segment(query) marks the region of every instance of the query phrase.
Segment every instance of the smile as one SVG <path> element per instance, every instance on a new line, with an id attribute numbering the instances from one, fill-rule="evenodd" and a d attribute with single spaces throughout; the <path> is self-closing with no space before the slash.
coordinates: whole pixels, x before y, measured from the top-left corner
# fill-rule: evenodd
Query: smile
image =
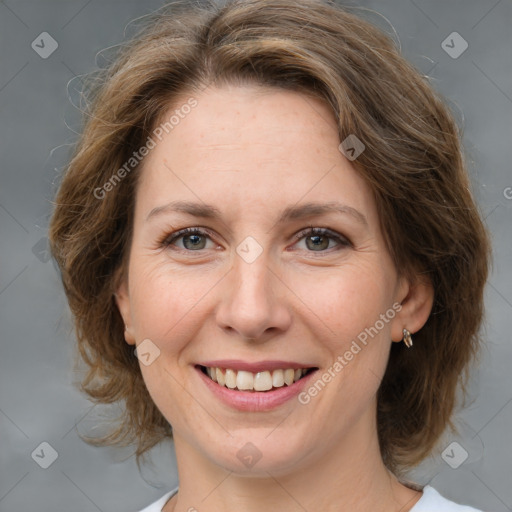
<path id="1" fill-rule="evenodd" d="M 231 368 L 208 367 L 199 365 L 201 371 L 220 386 L 240 391 L 253 392 L 265 392 L 291 385 L 310 373 L 317 368 L 311 368 L 295 369 L 291 368 L 281 369 L 276 369 L 272 371 L 262 371 L 254 373 L 249 371 L 229 369 Z"/>

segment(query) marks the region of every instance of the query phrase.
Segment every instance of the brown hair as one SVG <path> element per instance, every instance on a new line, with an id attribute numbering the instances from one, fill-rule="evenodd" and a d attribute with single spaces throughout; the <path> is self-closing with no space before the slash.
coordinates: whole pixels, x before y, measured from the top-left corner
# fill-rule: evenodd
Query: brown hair
<path id="1" fill-rule="evenodd" d="M 52 252 L 61 270 L 63 283 L 74 318 L 80 354 L 89 367 L 81 387 L 96 403 L 124 402 L 124 416 L 109 435 L 94 443 L 137 443 L 137 458 L 173 431 L 148 394 L 132 347 L 124 342 L 124 326 L 113 295 L 123 275 L 131 236 L 134 200 L 138 174 L 136 166 L 98 198 L 99 192 L 137 149 L 144 145 L 164 113 L 184 95 L 211 85 L 253 83 L 297 91 L 326 100 L 338 122 L 340 141 L 355 133 L 367 148 L 353 163 L 374 194 L 387 247 L 399 272 L 411 277 L 423 274 L 431 280 L 435 293 L 433 309 L 424 327 L 414 335 L 414 347 L 393 343 L 387 369 L 378 393 L 378 432 L 382 457 L 388 468 L 398 475 L 425 459 L 451 420 L 459 383 L 466 395 L 468 370 L 480 347 L 479 329 L 483 315 L 483 291 L 488 272 L 490 253 L 488 237 L 470 192 L 457 126 L 447 108 L 426 80 L 400 54 L 393 41 L 372 24 L 325 0 L 234 0 L 220 6 L 213 3 L 192 4 L 188 1 L 171 4 L 150 16 L 142 31 L 122 47 L 114 62 L 94 76 L 85 127 L 59 188 L 49 234 Z"/>

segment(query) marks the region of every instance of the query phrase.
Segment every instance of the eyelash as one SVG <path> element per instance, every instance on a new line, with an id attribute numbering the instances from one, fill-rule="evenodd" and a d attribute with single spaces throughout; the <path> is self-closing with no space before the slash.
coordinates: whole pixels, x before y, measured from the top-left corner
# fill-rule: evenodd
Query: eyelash
<path id="1" fill-rule="evenodd" d="M 294 235 L 294 238 L 298 241 L 305 237 L 318 235 L 323 236 L 327 236 L 339 243 L 338 249 L 345 247 L 352 247 L 352 243 L 347 238 L 328 229 L 310 226 Z M 209 238 L 213 238 L 214 234 L 206 228 L 187 228 L 180 230 L 167 236 L 160 241 L 160 246 L 164 247 L 168 247 L 176 241 L 186 235 L 193 235 L 208 236 Z M 177 248 L 178 250 L 190 253 L 203 251 L 203 249 L 197 251 L 193 251 L 185 249 Z M 325 250 L 323 251 L 307 251 L 313 253 L 329 253 L 333 250 Z"/>

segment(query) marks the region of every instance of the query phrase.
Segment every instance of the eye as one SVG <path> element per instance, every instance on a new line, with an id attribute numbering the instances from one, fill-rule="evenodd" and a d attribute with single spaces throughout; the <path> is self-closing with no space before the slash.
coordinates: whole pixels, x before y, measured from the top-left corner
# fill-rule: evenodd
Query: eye
<path id="1" fill-rule="evenodd" d="M 179 247 L 177 248 L 191 252 L 195 252 L 194 249 L 199 250 L 205 249 L 206 238 L 210 238 L 212 235 L 209 231 L 199 228 L 187 228 L 167 236 L 160 244 L 165 247 L 172 245 L 179 239 L 183 239 L 183 248 Z"/>
<path id="2" fill-rule="evenodd" d="M 298 233 L 294 237 L 300 241 L 301 239 L 305 239 L 307 249 L 311 252 L 325 252 L 329 247 L 331 239 L 338 243 L 339 248 L 348 247 L 352 245 L 348 239 L 337 233 L 325 228 L 314 228 L 310 226 L 309 228 Z"/>
<path id="3" fill-rule="evenodd" d="M 311 226 L 293 236 L 298 240 L 305 239 L 308 252 L 326 252 L 329 247 L 332 240 L 337 242 L 339 247 L 348 247 L 352 245 L 348 239 L 341 235 L 335 232 L 325 228 L 315 228 Z M 182 239 L 183 247 L 178 247 L 178 249 L 188 252 L 194 252 L 206 249 L 206 239 L 210 239 L 214 234 L 205 229 L 193 227 L 195 228 L 186 228 L 170 235 L 161 241 L 161 246 L 166 247 L 174 245 L 176 241 Z"/>

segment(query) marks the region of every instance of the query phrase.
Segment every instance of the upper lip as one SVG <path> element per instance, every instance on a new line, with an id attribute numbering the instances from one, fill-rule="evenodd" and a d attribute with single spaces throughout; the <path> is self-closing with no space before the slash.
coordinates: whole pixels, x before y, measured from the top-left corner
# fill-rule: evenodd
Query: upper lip
<path id="1" fill-rule="evenodd" d="M 316 366 L 306 363 L 302 363 L 290 361 L 276 360 L 271 360 L 250 362 L 234 359 L 223 359 L 221 360 L 210 360 L 197 363 L 202 366 L 209 367 L 215 367 L 227 369 L 247 371 L 249 372 L 256 373 L 266 371 L 272 371 L 278 369 L 286 369 L 290 368 L 297 369 L 318 368 Z"/>

